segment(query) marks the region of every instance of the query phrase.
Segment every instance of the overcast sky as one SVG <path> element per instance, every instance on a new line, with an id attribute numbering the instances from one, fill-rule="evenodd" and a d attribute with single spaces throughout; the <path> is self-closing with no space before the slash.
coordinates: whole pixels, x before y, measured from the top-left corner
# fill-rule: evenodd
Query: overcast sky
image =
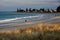
<path id="1" fill-rule="evenodd" d="M 12 11 L 13 9 L 13 11 L 17 9 L 18 8 L 51 8 L 55 9 L 56 7 L 60 5 L 60 0 L 0 0 L 0 11 Z"/>

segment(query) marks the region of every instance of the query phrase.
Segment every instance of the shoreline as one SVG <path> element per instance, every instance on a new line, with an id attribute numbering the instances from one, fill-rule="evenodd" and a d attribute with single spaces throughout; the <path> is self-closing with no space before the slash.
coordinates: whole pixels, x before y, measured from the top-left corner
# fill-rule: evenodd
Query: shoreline
<path id="1" fill-rule="evenodd" d="M 19 23 L 13 24 L 9 24 L 1 26 L 0 25 L 0 30 L 12 30 L 16 29 L 23 28 L 30 26 L 33 26 L 37 24 L 53 24 L 60 23 L 60 16 L 56 17 L 55 17 L 43 20 L 39 21 L 41 20 L 37 21 L 32 21 L 28 22 L 30 21 Z M 55 19 L 56 19 L 56 20 L 55 21 Z M 57 22 L 57 20 L 58 20 L 58 21 Z"/>
<path id="2" fill-rule="evenodd" d="M 25 29 L 25 28 L 32 28 L 32 27 L 37 27 L 39 25 L 40 27 L 41 25 L 47 25 L 48 26 L 48 25 L 60 25 L 60 22 L 56 22 L 56 23 L 40 23 L 39 21 L 38 22 L 34 22 L 34 23 L 33 22 L 26 22 L 22 24 L 12 24 L 12 25 L 2 26 L 4 29 L 3 30 L 0 30 L 0 32 L 9 32 L 10 31 L 10 32 L 14 30 Z M 7 28 L 5 29 L 5 28 Z M 23 25 L 24 24 L 24 25 Z"/>

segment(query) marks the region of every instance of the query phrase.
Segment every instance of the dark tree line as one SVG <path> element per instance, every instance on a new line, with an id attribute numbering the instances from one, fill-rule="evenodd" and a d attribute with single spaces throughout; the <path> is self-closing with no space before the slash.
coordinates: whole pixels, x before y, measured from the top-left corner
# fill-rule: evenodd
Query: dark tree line
<path id="1" fill-rule="evenodd" d="M 43 8 L 38 9 L 40 10 L 36 9 L 28 8 L 30 9 L 26 8 L 25 10 L 20 8 L 19 10 L 17 7 L 17 12 L 40 12 L 44 13 L 42 12 L 46 13 L 50 13 L 55 12 L 53 13 L 58 12 L 60 12 L 60 6 L 59 6 L 55 9 L 57 10 L 49 9 L 46 10 Z"/>

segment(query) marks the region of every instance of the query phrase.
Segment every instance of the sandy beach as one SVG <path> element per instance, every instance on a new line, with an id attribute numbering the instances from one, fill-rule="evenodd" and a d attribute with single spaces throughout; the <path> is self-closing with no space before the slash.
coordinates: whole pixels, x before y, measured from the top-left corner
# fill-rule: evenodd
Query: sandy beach
<path id="1" fill-rule="evenodd" d="M 0 31 L 5 30 L 12 30 L 16 29 L 23 28 L 36 25 L 39 24 L 49 24 L 60 23 L 60 16 L 55 17 L 42 20 L 33 21 L 29 21 L 20 23 L 16 23 L 8 24 L 1 26 L 0 27 Z"/>
<path id="2" fill-rule="evenodd" d="M 55 25 L 59 25 L 60 23 L 60 16 L 57 17 L 55 17 L 48 19 L 40 21 L 35 21 L 29 22 L 25 22 L 18 24 L 20 23 L 16 24 L 12 24 L 6 25 L 0 27 L 0 32 L 6 31 L 10 31 L 20 29 L 29 27 L 36 26 L 39 24 L 40 27 L 40 24 L 45 25 L 45 23 L 48 27 L 49 24 L 53 25 L 57 24 Z M 55 19 L 56 19 L 56 20 L 55 21 Z M 58 21 L 57 22 L 57 20 L 58 20 Z"/>
<path id="3" fill-rule="evenodd" d="M 24 26 L 20 24 L 15 24 L 14 26 L 12 25 L 8 26 L 4 26 L 4 29 L 2 30 L 0 30 L 0 33 L 17 33 L 15 32 L 19 33 L 22 29 L 23 31 L 21 32 L 25 31 L 29 31 L 27 32 L 31 31 L 32 33 L 32 30 L 40 31 L 44 30 L 45 31 L 52 31 L 56 30 L 59 31 L 60 29 L 60 23 L 47 24 L 39 23 L 34 23 L 34 24 L 30 22 L 26 22 L 24 25 Z M 5 30 L 5 28 L 6 28 L 6 29 Z M 10 29 L 9 30 L 9 28 L 10 28 Z"/>

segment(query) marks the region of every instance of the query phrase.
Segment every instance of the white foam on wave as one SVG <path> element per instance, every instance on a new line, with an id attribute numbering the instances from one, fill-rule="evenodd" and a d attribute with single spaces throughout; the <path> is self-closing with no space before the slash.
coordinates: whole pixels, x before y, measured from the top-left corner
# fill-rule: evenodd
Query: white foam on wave
<path id="1" fill-rule="evenodd" d="M 0 20 L 0 23 L 3 23 L 12 21 L 21 19 L 26 18 L 31 18 L 40 17 L 38 16 L 25 16 L 27 17 L 22 17 L 16 18 L 18 17 L 10 19 Z"/>
<path id="2" fill-rule="evenodd" d="M 17 20 L 17 18 L 12 18 L 14 19 L 10 19 L 0 20 L 0 23 L 5 22 L 14 21 L 12 20 Z"/>

